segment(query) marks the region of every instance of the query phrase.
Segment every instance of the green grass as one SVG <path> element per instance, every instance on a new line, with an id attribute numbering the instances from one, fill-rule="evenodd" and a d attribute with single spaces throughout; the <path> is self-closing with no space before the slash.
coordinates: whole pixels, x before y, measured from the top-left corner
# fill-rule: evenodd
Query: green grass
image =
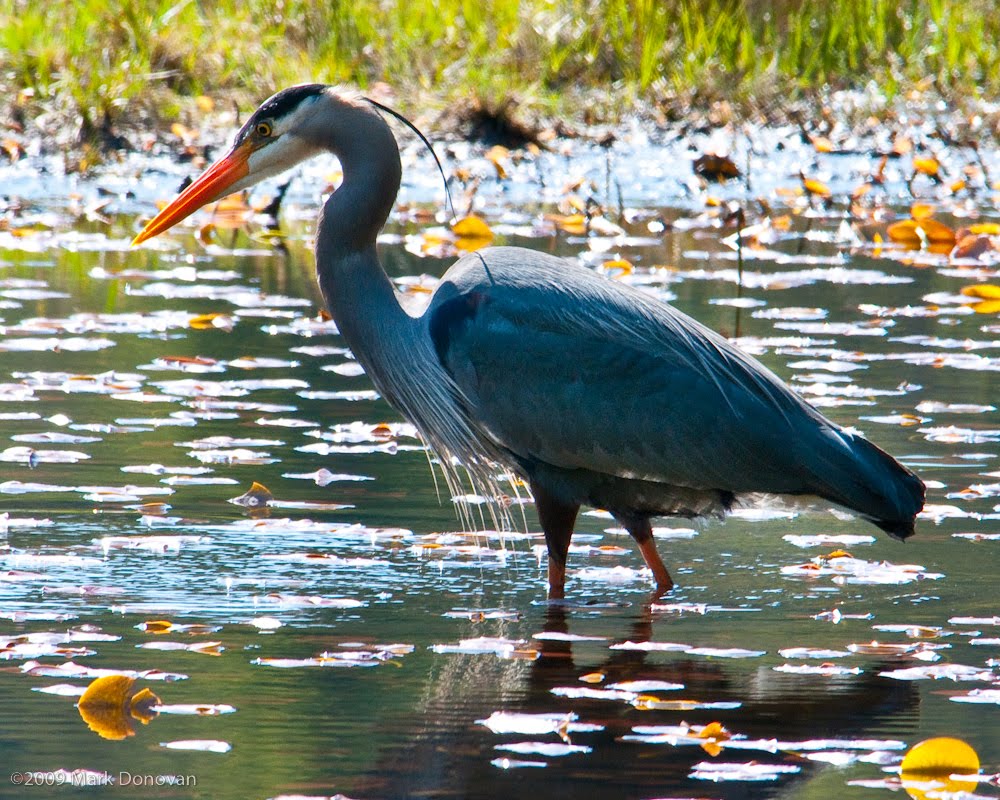
<path id="1" fill-rule="evenodd" d="M 0 85 L 12 99 L 7 112 L 21 120 L 43 119 L 75 128 L 80 140 L 92 139 L 130 120 L 146 125 L 174 120 L 192 108 L 192 98 L 203 94 L 247 107 L 287 84 L 313 80 L 369 87 L 383 81 L 395 89 L 402 110 L 441 109 L 467 104 L 496 108 L 511 96 L 543 116 L 562 115 L 572 120 L 624 114 L 637 100 L 668 109 L 720 100 L 771 106 L 793 99 L 820 97 L 827 88 L 861 87 L 873 81 L 890 99 L 919 85 L 952 100 L 994 95 L 1000 87 L 1000 19 L 989 0 L 848 0 L 826 3 L 796 0 L 437 0 L 437 4 L 375 0 L 147 0 L 74 0 L 53 13 L 52 5 L 26 0 L 0 0 Z"/>

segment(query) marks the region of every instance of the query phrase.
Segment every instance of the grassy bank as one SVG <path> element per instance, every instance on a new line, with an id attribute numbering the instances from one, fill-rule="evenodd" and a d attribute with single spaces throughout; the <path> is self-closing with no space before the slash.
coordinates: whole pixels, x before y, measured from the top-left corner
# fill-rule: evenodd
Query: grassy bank
<path id="1" fill-rule="evenodd" d="M 436 5 L 375 0 L 131 0 L 75 0 L 55 14 L 50 4 L 21 0 L 1 0 L 0 11 L 0 81 L 9 105 L 1 111 L 14 126 L 43 121 L 49 134 L 114 142 L 111 132 L 130 123 L 153 127 L 183 116 L 200 94 L 247 108 L 281 86 L 308 80 L 392 86 L 401 109 L 499 108 L 513 98 L 529 113 L 580 121 L 591 115 L 613 120 L 639 101 L 670 114 L 724 99 L 734 105 L 772 108 L 790 99 L 816 97 L 824 88 L 876 86 L 891 99 L 917 85 L 953 100 L 994 95 L 1000 86 L 1000 19 L 989 0 L 844 0 L 827 3 L 791 0 L 437 0 Z"/>

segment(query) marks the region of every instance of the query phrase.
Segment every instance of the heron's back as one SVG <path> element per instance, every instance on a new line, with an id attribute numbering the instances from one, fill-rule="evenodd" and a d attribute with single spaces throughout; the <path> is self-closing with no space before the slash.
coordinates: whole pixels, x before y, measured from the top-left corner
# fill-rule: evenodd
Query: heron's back
<path id="1" fill-rule="evenodd" d="M 678 508 L 722 510 L 736 493 L 812 494 L 853 510 L 901 538 L 912 533 L 913 519 L 923 504 L 923 485 L 915 475 L 872 444 L 839 428 L 794 394 L 766 368 L 693 319 L 644 293 L 557 258 L 520 248 L 490 248 L 465 257 L 444 277 L 426 316 L 435 349 L 463 395 L 466 413 L 489 444 L 502 449 L 522 472 L 533 472 L 572 502 L 595 504 L 608 492 L 626 502 L 658 506 L 632 510 L 653 513 L 679 513 Z"/>

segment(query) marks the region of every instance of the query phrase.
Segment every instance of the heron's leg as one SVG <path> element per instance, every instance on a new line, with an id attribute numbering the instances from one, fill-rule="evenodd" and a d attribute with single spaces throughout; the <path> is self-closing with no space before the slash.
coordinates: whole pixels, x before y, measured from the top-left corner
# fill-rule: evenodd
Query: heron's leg
<path id="1" fill-rule="evenodd" d="M 545 537 L 548 551 L 548 599 L 562 599 L 565 595 L 564 588 L 567 556 L 576 519 L 580 505 L 567 504 L 557 499 L 536 484 L 532 483 L 531 489 Z"/>
<path id="2" fill-rule="evenodd" d="M 673 588 L 674 582 L 664 564 L 657 551 L 649 517 L 636 517 L 628 519 L 619 520 L 637 543 L 640 551 L 646 564 L 651 570 L 660 593 L 664 593 Z"/>

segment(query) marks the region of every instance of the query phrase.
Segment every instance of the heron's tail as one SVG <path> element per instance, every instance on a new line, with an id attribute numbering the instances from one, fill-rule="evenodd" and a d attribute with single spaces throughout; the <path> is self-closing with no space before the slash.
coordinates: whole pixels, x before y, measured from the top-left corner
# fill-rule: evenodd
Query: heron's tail
<path id="1" fill-rule="evenodd" d="M 849 453 L 847 460 L 837 459 L 840 463 L 830 465 L 826 475 L 819 476 L 825 485 L 819 494 L 828 500 L 853 510 L 895 538 L 903 540 L 914 534 L 915 517 L 924 506 L 925 486 L 919 477 L 888 454 L 862 437 L 838 431 Z"/>

